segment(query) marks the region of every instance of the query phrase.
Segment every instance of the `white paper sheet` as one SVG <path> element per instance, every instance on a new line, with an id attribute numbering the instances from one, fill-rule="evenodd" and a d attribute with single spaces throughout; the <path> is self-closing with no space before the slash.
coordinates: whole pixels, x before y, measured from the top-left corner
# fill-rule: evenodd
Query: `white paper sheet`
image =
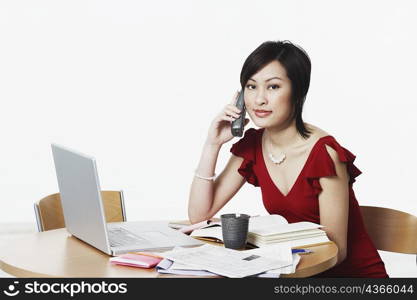
<path id="1" fill-rule="evenodd" d="M 292 259 L 291 250 L 287 244 L 281 245 L 273 245 L 265 247 L 261 250 L 257 249 L 242 251 L 233 250 L 207 244 L 200 247 L 177 249 L 167 252 L 161 253 L 162 256 L 177 263 L 183 264 L 194 270 L 206 270 L 223 276 L 232 277 L 244 277 L 262 273 L 266 271 L 292 265 Z M 259 254 L 266 253 L 268 257 L 259 255 Z"/>
<path id="2" fill-rule="evenodd" d="M 179 263 L 175 263 L 167 259 L 163 259 L 156 267 L 158 272 L 164 274 L 186 275 L 189 276 L 218 276 L 218 275 L 207 271 L 201 270 L 195 270 L 186 265 L 184 265 Z"/>
<path id="3" fill-rule="evenodd" d="M 189 266 L 182 264 L 173 262 L 165 258 L 157 267 L 157 272 L 164 274 L 186 275 L 189 276 L 218 276 L 218 274 L 203 270 L 196 270 Z M 254 277 L 267 278 L 279 278 L 281 274 L 290 274 L 294 273 L 299 262 L 301 258 L 299 254 L 292 254 L 293 264 L 285 267 L 267 271 L 261 274 L 253 275 Z"/>

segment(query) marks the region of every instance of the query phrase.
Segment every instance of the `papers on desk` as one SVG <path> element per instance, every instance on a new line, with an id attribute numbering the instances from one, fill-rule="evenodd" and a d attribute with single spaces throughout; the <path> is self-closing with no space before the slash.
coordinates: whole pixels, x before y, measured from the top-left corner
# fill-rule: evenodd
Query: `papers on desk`
<path id="1" fill-rule="evenodd" d="M 184 264 L 178 263 L 176 263 L 168 259 L 163 259 L 156 267 L 158 272 L 164 274 L 186 275 L 187 276 L 218 276 L 218 275 L 211 272 L 206 271 L 202 270 L 196 270 Z"/>
<path id="2" fill-rule="evenodd" d="M 251 217 L 249 223 L 248 235 L 247 242 L 253 245 L 260 247 L 273 244 L 284 243 L 290 243 L 292 247 L 297 247 L 322 243 L 329 241 L 325 231 L 321 229 L 322 225 L 309 222 L 288 223 L 286 219 L 279 215 L 267 215 L 265 216 Z M 205 221 L 180 229 L 184 232 L 188 232 L 191 231 L 191 236 L 196 238 L 205 239 L 209 239 L 217 241 L 222 241 L 222 230 L 220 222 L 212 222 Z"/>
<path id="3" fill-rule="evenodd" d="M 234 250 L 208 244 L 199 247 L 191 248 L 182 248 L 178 247 L 171 251 L 160 253 L 165 259 L 157 265 L 158 272 L 167 274 L 210 276 L 218 275 L 235 278 L 251 276 L 268 277 L 278 277 L 282 274 L 286 274 L 293 273 L 300 259 L 299 254 L 292 254 L 290 245 L 282 243 L 278 245 L 274 245 L 243 251 Z"/>

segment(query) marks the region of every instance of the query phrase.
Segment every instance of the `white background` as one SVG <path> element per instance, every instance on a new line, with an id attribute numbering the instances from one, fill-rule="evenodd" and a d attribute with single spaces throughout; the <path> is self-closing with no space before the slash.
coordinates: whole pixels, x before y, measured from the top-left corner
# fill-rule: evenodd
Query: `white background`
<path id="1" fill-rule="evenodd" d="M 336 137 L 340 144 L 357 155 L 356 165 L 364 172 L 353 186 L 360 205 L 383 206 L 401 210 L 417 215 L 415 188 L 417 167 L 416 118 L 417 20 L 415 1 L 119 1 L 16 1 L 0 1 L 0 123 L 1 137 L 0 158 L 1 222 L 34 222 L 33 202 L 58 190 L 50 147 L 51 142 L 68 146 L 97 158 L 102 189 L 122 189 L 125 194 L 128 220 L 187 219 L 188 193 L 210 122 L 239 88 L 239 75 L 244 60 L 261 43 L 267 40 L 289 40 L 302 46 L 312 59 L 312 77 L 304 114 L 305 121 L 317 125 Z M 221 212 L 266 213 L 262 205 L 260 190 L 247 183 Z M 220 173 L 230 155 L 229 150 L 235 139 L 222 147 L 216 171 Z"/>

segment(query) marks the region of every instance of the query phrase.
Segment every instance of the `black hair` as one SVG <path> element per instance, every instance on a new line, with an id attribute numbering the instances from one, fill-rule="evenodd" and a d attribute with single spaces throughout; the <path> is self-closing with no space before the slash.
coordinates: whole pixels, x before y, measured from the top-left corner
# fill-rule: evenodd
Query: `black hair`
<path id="1" fill-rule="evenodd" d="M 302 119 L 302 113 L 303 107 L 309 87 L 311 70 L 311 62 L 309 57 L 305 50 L 289 41 L 267 41 L 263 43 L 258 47 L 248 56 L 243 65 L 240 76 L 240 82 L 243 91 L 248 80 L 256 73 L 271 62 L 276 60 L 286 69 L 287 75 L 291 82 L 292 91 L 291 95 L 292 111 L 291 119 L 295 118 L 297 130 L 302 137 L 308 138 L 311 133 L 306 127 Z"/>

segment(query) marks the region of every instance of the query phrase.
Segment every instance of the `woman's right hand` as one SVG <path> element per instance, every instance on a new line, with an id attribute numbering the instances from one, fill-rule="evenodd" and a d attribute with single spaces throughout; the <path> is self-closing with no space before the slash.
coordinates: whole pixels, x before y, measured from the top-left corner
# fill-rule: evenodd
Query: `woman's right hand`
<path id="1" fill-rule="evenodd" d="M 230 104 L 226 105 L 222 111 L 215 117 L 210 126 L 206 143 L 212 145 L 220 146 L 225 143 L 229 141 L 234 137 L 231 132 L 231 122 L 238 118 L 239 118 L 241 111 L 235 106 L 238 96 L 238 92 L 236 92 Z M 245 126 L 246 126 L 250 119 L 245 119 Z"/>

